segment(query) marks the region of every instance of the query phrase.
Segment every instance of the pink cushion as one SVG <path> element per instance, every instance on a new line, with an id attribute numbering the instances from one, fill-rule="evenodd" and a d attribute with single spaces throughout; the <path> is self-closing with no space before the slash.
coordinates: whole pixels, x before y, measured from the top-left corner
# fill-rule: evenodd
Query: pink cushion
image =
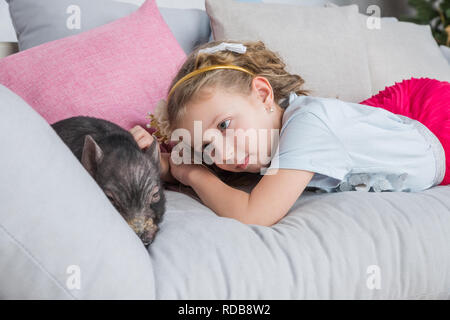
<path id="1" fill-rule="evenodd" d="M 152 112 L 158 101 L 165 98 L 171 81 L 186 58 L 186 55 L 160 14 L 154 0 L 147 0 L 138 10 L 130 15 L 86 32 L 40 45 L 7 57 L 0 60 L 0 83 L 19 95 L 50 123 L 76 115 L 86 115 L 106 119 L 118 124 L 127 130 L 137 124 L 144 126 L 149 120 L 145 118 L 148 111 Z"/>

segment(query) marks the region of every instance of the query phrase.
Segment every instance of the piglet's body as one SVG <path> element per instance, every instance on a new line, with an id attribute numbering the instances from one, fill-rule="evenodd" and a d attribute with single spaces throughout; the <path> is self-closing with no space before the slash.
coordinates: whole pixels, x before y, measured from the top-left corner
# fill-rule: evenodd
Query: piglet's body
<path id="1" fill-rule="evenodd" d="M 53 128 L 103 190 L 111 202 L 146 246 L 152 242 L 158 229 L 158 225 L 162 220 L 165 209 L 165 197 L 160 176 L 160 152 L 156 139 L 145 151 L 141 150 L 131 134 L 116 124 L 102 119 L 84 116 L 78 116 L 59 121 L 51 125 Z"/>

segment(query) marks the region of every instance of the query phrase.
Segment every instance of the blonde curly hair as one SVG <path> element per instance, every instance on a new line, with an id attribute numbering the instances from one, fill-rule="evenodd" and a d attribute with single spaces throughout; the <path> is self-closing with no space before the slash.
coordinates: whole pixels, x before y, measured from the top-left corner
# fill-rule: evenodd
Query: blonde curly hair
<path id="1" fill-rule="evenodd" d="M 198 69 L 213 65 L 233 65 L 245 68 L 257 76 L 265 77 L 271 85 L 274 93 L 274 98 L 282 108 L 286 108 L 290 92 L 294 92 L 298 95 L 309 95 L 309 90 L 303 89 L 304 81 L 299 75 L 291 74 L 285 70 L 286 66 L 279 54 L 266 48 L 265 44 L 261 41 L 250 41 L 223 40 L 219 41 L 213 41 L 196 47 L 187 58 L 172 81 L 168 91 L 184 76 Z M 158 128 L 157 137 L 159 134 L 162 141 L 167 141 L 179 122 L 187 112 L 186 107 L 187 103 L 197 98 L 200 90 L 211 87 L 220 88 L 229 92 L 245 95 L 251 94 L 253 76 L 247 73 L 230 69 L 219 69 L 201 73 L 179 84 L 166 100 L 161 100 L 156 107 L 152 119 L 154 126 Z M 225 41 L 231 43 L 241 43 L 247 48 L 245 53 L 238 53 L 228 50 L 224 50 L 212 53 L 204 52 L 198 50 L 216 46 Z M 210 168 L 215 172 L 220 173 L 221 178 L 232 177 L 231 179 L 222 179 L 227 181 L 235 180 L 233 176 L 238 173 L 240 178 L 244 173 L 224 172 L 213 164 Z"/>
<path id="2" fill-rule="evenodd" d="M 159 142 L 164 143 L 168 143 L 171 134 L 170 127 L 169 118 L 168 120 L 167 103 L 164 99 L 158 102 L 154 110 L 153 114 L 149 113 L 147 117 L 151 120 L 147 125 L 148 128 L 153 128 L 157 130 L 152 134 L 155 135 Z"/>

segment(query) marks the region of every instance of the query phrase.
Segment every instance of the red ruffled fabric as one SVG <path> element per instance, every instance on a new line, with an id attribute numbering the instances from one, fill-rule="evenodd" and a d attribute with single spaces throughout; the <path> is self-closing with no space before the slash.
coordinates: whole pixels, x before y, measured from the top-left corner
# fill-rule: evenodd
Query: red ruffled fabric
<path id="1" fill-rule="evenodd" d="M 427 78 L 411 78 L 386 88 L 370 98 L 359 103 L 366 105 L 383 108 L 393 113 L 402 115 L 418 121 L 425 125 L 440 141 L 445 151 L 446 161 L 446 170 L 444 178 L 440 185 L 450 185 L 450 82 Z"/>

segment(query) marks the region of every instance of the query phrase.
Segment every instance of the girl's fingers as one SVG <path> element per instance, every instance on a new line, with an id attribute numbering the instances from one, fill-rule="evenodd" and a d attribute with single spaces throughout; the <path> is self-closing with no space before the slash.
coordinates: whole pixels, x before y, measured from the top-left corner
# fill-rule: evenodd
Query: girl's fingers
<path id="1" fill-rule="evenodd" d="M 142 149 L 146 148 L 147 146 L 145 142 L 141 140 L 137 141 L 139 148 Z"/>
<path id="2" fill-rule="evenodd" d="M 153 143 L 154 138 L 150 135 L 148 136 L 146 136 L 143 138 L 142 139 L 145 143 L 148 147 L 149 146 Z"/>
<path id="3" fill-rule="evenodd" d="M 154 138 L 150 135 L 146 135 L 144 136 L 138 140 L 137 141 L 138 144 L 141 149 L 148 147 L 153 143 Z"/>
<path id="4" fill-rule="evenodd" d="M 142 138 L 143 137 L 147 134 L 149 134 L 143 129 L 139 129 L 135 130 L 132 134 L 137 140 Z"/>
<path id="5" fill-rule="evenodd" d="M 146 132 L 140 131 L 138 132 L 137 132 L 135 136 L 137 140 L 138 139 L 146 139 L 148 135 Z"/>
<path id="6" fill-rule="evenodd" d="M 130 129 L 129 132 L 133 135 L 137 132 L 139 131 L 140 126 L 136 125 L 136 126 Z"/>
<path id="7" fill-rule="evenodd" d="M 129 130 L 129 131 L 132 135 L 134 139 L 138 142 L 138 144 L 143 146 L 144 147 L 148 146 L 152 143 L 154 138 L 143 128 L 140 126 L 136 126 Z"/>

